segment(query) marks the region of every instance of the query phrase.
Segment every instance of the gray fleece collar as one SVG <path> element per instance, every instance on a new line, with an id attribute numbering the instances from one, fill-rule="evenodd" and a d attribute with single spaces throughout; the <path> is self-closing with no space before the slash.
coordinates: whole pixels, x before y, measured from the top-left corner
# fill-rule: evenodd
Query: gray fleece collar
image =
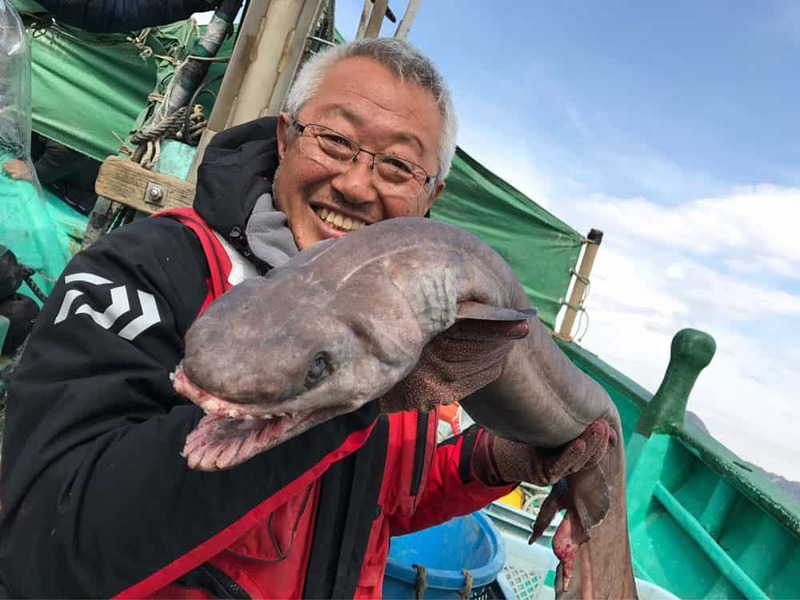
<path id="1" fill-rule="evenodd" d="M 250 247 L 255 256 L 267 263 L 272 267 L 280 267 L 299 252 L 293 237 L 287 225 L 286 215 L 274 207 L 271 194 L 265 192 L 257 200 L 246 226 L 245 232 Z"/>

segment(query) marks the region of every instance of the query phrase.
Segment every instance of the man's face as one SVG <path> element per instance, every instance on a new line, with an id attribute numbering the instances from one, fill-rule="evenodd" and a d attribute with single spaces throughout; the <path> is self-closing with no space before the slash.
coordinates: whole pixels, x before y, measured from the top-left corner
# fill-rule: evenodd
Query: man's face
<path id="1" fill-rule="evenodd" d="M 340 133 L 369 151 L 393 155 L 420 165 L 432 176 L 439 171 L 438 156 L 443 120 L 432 93 L 412 83 L 400 83 L 388 69 L 369 58 L 357 57 L 343 60 L 329 69 L 314 96 L 302 108 L 297 116 L 299 123 L 321 125 Z M 301 251 L 321 240 L 338 237 L 355 228 L 389 218 L 405 216 L 423 216 L 444 188 L 444 182 L 427 184 L 417 196 L 382 193 L 380 184 L 376 185 L 377 173 L 371 172 L 372 156 L 360 152 L 357 162 L 346 162 L 339 168 L 329 169 L 312 159 L 300 149 L 300 133 L 292 129 L 290 115 L 283 113 L 280 118 L 277 133 L 280 164 L 274 183 L 274 203 L 286 216 L 297 245 Z"/>

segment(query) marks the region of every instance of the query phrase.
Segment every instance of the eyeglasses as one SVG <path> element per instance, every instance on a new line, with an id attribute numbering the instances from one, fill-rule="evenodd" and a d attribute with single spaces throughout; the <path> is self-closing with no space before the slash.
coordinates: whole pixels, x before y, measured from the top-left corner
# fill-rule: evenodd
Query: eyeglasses
<path id="1" fill-rule="evenodd" d="M 424 168 L 410 161 L 393 155 L 369 151 L 345 136 L 327 127 L 313 123 L 303 124 L 294 119 L 292 126 L 300 133 L 299 146 L 302 153 L 324 167 L 344 171 L 348 162 L 356 163 L 361 152 L 372 155 L 371 171 L 376 175 L 376 186 L 382 194 L 409 197 L 416 197 L 430 184 L 435 181 L 436 176 L 429 176 Z"/>

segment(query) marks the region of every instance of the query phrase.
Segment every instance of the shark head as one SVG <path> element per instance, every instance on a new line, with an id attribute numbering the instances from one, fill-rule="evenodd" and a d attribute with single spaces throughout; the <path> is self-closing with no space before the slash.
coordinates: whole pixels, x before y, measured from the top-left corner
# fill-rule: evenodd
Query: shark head
<path id="1" fill-rule="evenodd" d="M 412 369 L 425 342 L 405 304 L 382 300 L 384 306 L 375 311 L 377 299 L 356 289 L 334 294 L 323 285 L 312 285 L 300 272 L 286 277 L 252 279 L 241 283 L 215 301 L 186 333 L 184 358 L 171 377 L 176 391 L 201 407 L 206 416 L 188 438 L 183 453 L 192 469 L 213 470 L 229 468 L 337 416 L 357 410 L 366 403 L 380 397 Z M 358 310 L 358 302 L 370 304 L 370 311 Z"/>

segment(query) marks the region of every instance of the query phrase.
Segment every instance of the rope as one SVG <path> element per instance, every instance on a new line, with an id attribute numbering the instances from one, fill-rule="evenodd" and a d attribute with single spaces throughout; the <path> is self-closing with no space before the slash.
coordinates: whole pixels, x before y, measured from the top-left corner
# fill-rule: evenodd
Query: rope
<path id="1" fill-rule="evenodd" d="M 426 573 L 426 568 L 422 565 L 416 564 L 412 564 L 412 567 L 417 570 L 417 575 L 415 589 L 415 596 L 416 600 L 422 600 L 424 592 L 427 586 Z"/>
<path id="2" fill-rule="evenodd" d="M 172 137 L 179 138 L 178 132 L 184 127 L 184 120 L 187 114 L 187 107 L 181 107 L 164 119 L 155 126 L 148 129 L 135 132 L 130 139 L 132 143 L 138 146 L 131 159 L 140 164 L 145 168 L 150 169 L 157 163 L 160 156 L 160 141 Z"/>
<path id="3" fill-rule="evenodd" d="M 588 312 L 583 307 L 580 312 L 579 311 L 577 333 L 575 337 L 578 342 L 581 342 L 583 338 L 588 331 L 589 325 L 589 316 Z M 585 326 L 584 323 L 584 318 L 585 320 Z"/>
<path id="4" fill-rule="evenodd" d="M 573 338 L 580 342 L 588 331 L 589 323 L 589 316 L 584 304 L 591 290 L 591 280 L 587 277 L 580 274 L 574 269 L 570 269 L 570 274 L 585 285 L 581 298 L 578 301 L 577 305 L 570 304 L 564 297 L 559 300 L 559 304 L 576 311 L 578 322 L 577 333 Z M 558 337 L 565 339 L 569 339 L 559 335 Z"/>
<path id="5" fill-rule="evenodd" d="M 469 570 L 465 568 L 461 572 L 464 577 L 464 586 L 458 591 L 459 595 L 462 600 L 468 600 L 472 592 L 473 580 L 472 574 Z"/>
<path id="6" fill-rule="evenodd" d="M 590 286 L 590 279 L 587 277 L 580 274 L 573 268 L 571 269 L 570 270 L 570 274 L 574 276 L 577 279 L 586 285 L 587 287 Z"/>
<path id="7" fill-rule="evenodd" d="M 148 140 L 144 146 L 145 150 L 143 154 L 138 161 L 141 166 L 147 169 L 152 169 L 160 158 L 160 140 Z"/>
<path id="8" fill-rule="evenodd" d="M 153 55 L 153 49 L 146 44 L 151 28 L 148 27 L 143 29 L 135 36 L 129 36 L 126 38 L 137 50 L 143 61 L 145 61 Z"/>
<path id="9" fill-rule="evenodd" d="M 187 113 L 183 124 L 180 131 L 175 134 L 176 139 L 181 140 L 194 146 L 198 144 L 201 136 L 208 124 L 204 114 L 202 104 L 194 104 L 191 113 Z"/>
<path id="10" fill-rule="evenodd" d="M 183 123 L 186 111 L 186 107 L 181 107 L 164 119 L 155 126 L 143 131 L 137 131 L 131 137 L 131 142 L 135 144 L 139 145 L 146 141 L 157 140 L 163 139 L 179 130 Z"/>
<path id="11" fill-rule="evenodd" d="M 32 276 L 34 274 L 34 270 L 26 266 L 25 271 L 25 274 L 23 279 L 30 289 L 38 299 L 44 303 L 47 299 L 47 295 L 39 288 L 37 284 L 33 281 Z"/>

